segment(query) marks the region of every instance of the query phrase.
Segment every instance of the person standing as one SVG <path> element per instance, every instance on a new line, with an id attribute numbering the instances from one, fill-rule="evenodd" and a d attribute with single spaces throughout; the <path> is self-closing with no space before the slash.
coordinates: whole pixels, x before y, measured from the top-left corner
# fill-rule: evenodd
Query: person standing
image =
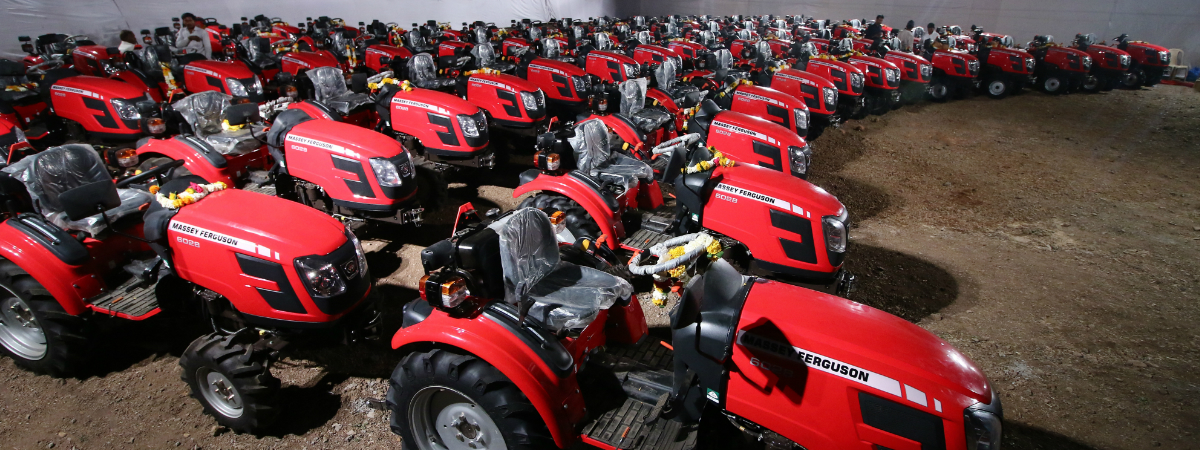
<path id="1" fill-rule="evenodd" d="M 913 52 L 913 47 L 915 38 L 912 30 L 915 26 L 914 20 L 909 20 L 905 28 L 897 31 L 896 36 L 899 41 L 899 46 L 898 50 L 909 53 Z"/>
<path id="2" fill-rule="evenodd" d="M 123 54 L 137 48 L 136 35 L 130 30 L 122 30 L 119 35 L 120 42 L 118 48 L 119 53 Z"/>
<path id="3" fill-rule="evenodd" d="M 874 22 L 868 25 L 864 34 L 865 39 L 877 41 L 885 37 L 882 30 L 884 15 L 877 15 Z"/>
<path id="4" fill-rule="evenodd" d="M 181 17 L 182 26 L 176 38 L 175 46 L 187 53 L 199 53 L 205 56 L 206 59 L 211 59 L 211 48 L 207 29 L 196 27 L 196 17 L 191 13 L 183 13 Z"/>
<path id="5" fill-rule="evenodd" d="M 927 25 L 926 30 L 926 35 L 923 41 L 932 42 L 936 42 L 940 37 L 936 30 L 935 24 L 931 22 Z"/>

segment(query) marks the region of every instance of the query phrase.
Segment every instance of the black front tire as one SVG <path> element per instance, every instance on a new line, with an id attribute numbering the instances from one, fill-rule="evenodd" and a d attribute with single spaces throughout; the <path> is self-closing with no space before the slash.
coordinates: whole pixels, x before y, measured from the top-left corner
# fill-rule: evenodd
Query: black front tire
<path id="1" fill-rule="evenodd" d="M 952 96 L 952 89 L 944 80 L 938 79 L 934 79 L 930 85 L 930 97 L 932 101 L 942 103 L 940 102 L 945 102 Z"/>
<path id="2" fill-rule="evenodd" d="M 1059 95 L 1065 93 L 1069 87 L 1068 81 L 1056 75 L 1048 75 L 1039 79 L 1039 85 L 1044 92 L 1051 95 Z"/>
<path id="3" fill-rule="evenodd" d="M 77 375 L 90 359 L 90 324 L 82 317 L 68 314 L 46 289 L 23 269 L 11 261 L 0 258 L 0 300 L 7 309 L 15 305 L 26 319 L 32 316 L 31 324 L 39 329 L 44 340 L 44 349 L 40 352 L 21 346 L 10 348 L 11 344 L 6 341 L 0 348 L 13 359 L 16 365 L 36 373 L 58 377 Z"/>
<path id="4" fill-rule="evenodd" d="M 433 350 L 426 352 L 410 353 L 403 358 L 392 374 L 386 403 L 391 411 L 390 424 L 392 431 L 402 437 L 402 448 L 426 450 L 433 447 L 428 444 L 430 440 L 445 439 L 428 428 L 437 429 L 437 421 L 421 430 L 421 425 L 412 423 L 414 417 L 428 417 L 429 411 L 419 410 L 430 403 L 420 400 L 432 391 L 450 392 L 459 395 L 474 408 L 482 409 L 480 416 L 490 419 L 492 427 L 476 424 L 482 428 L 484 436 L 494 438 L 494 434 L 499 434 L 506 448 L 513 450 L 549 450 L 557 448 L 544 421 L 530 401 L 505 375 L 488 363 L 474 356 L 458 354 L 443 350 Z"/>
<path id="5" fill-rule="evenodd" d="M 1011 82 L 999 78 L 993 78 L 984 83 L 984 86 L 988 96 L 993 99 L 1002 99 L 1008 96 L 1008 95 L 1012 89 Z"/>
<path id="6" fill-rule="evenodd" d="M 212 333 L 196 339 L 185 351 L 179 361 L 182 371 L 182 380 L 189 385 L 192 396 L 201 402 L 206 413 L 211 415 L 222 425 L 239 432 L 258 432 L 270 426 L 278 416 L 277 400 L 281 382 L 269 372 L 270 353 L 265 350 L 256 350 L 251 347 L 259 338 L 252 330 L 244 329 L 231 335 Z M 237 400 L 222 402 L 215 396 L 224 396 Z"/>

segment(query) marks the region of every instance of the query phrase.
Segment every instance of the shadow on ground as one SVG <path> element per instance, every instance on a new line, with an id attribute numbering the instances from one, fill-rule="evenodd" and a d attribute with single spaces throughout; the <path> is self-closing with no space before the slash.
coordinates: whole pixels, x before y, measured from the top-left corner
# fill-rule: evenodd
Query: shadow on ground
<path id="1" fill-rule="evenodd" d="M 935 264 L 916 256 L 871 245 L 852 243 L 845 267 L 857 276 L 858 286 L 851 298 L 856 301 L 885 311 L 910 321 L 915 322 L 950 305 L 959 297 L 960 284 L 952 274 Z"/>

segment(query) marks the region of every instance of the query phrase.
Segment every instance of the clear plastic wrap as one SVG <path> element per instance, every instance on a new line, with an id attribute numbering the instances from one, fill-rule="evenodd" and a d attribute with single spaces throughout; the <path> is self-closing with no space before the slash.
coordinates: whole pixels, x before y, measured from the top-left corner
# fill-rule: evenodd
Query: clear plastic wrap
<path id="1" fill-rule="evenodd" d="M 599 311 L 610 308 L 617 300 L 631 295 L 634 289 L 627 281 L 595 269 L 578 266 L 560 261 L 557 243 L 549 219 L 543 211 L 525 207 L 491 225 L 500 236 L 500 249 L 507 302 L 515 304 L 525 297 L 534 301 L 528 316 L 553 331 L 583 328 L 594 320 Z"/>
<path id="2" fill-rule="evenodd" d="M 653 44 L 653 40 L 649 31 L 640 31 L 636 33 L 636 39 L 640 44 L 644 45 L 648 45 Z"/>
<path id="3" fill-rule="evenodd" d="M 106 226 L 100 214 L 73 221 L 67 217 L 59 200 L 62 193 L 89 183 L 111 179 L 106 167 L 94 149 L 87 144 L 69 144 L 50 149 L 22 160 L 4 170 L 24 183 L 36 210 L 52 223 L 67 230 L 81 231 L 94 236 L 103 231 Z M 105 212 L 112 222 L 126 216 L 139 213 L 141 207 L 152 200 L 150 193 L 132 189 L 117 189 L 122 204 Z"/>
<path id="4" fill-rule="evenodd" d="M 351 92 L 346 85 L 345 77 L 341 69 L 334 67 L 321 67 L 308 70 L 307 74 L 312 81 L 315 89 L 315 99 L 344 115 L 357 107 L 371 102 L 370 98 L 365 94 Z"/>
<path id="5" fill-rule="evenodd" d="M 576 124 L 576 135 L 567 139 L 574 150 L 577 170 L 591 176 L 603 179 L 611 179 L 621 183 L 628 189 L 640 179 L 653 179 L 653 170 L 644 162 L 620 153 L 614 153 L 610 150 L 608 129 L 600 119 L 593 119 Z"/>
<path id="6" fill-rule="evenodd" d="M 754 44 L 759 59 L 764 59 L 771 58 L 773 55 L 770 45 L 765 41 L 760 41 Z"/>
<path id="7" fill-rule="evenodd" d="M 559 43 L 556 39 L 547 39 L 543 40 L 543 52 L 542 57 L 549 59 L 558 59 L 561 55 L 561 51 Z"/>
<path id="8" fill-rule="evenodd" d="M 472 56 L 475 56 L 478 67 L 490 67 L 495 64 L 496 59 L 495 52 L 491 45 L 485 42 L 474 46 L 471 51 Z"/>
<path id="9" fill-rule="evenodd" d="M 665 92 L 672 92 L 676 83 L 676 78 L 677 68 L 673 59 L 666 59 L 657 66 L 654 71 L 655 80 L 659 89 Z"/>
<path id="10" fill-rule="evenodd" d="M 409 76 L 409 80 L 414 82 L 428 80 L 436 78 L 436 66 L 431 55 L 424 53 L 419 53 L 410 57 L 407 64 L 407 68 Z"/>
<path id="11" fill-rule="evenodd" d="M 419 28 L 414 28 L 406 33 L 405 39 L 410 47 L 417 49 L 423 48 L 427 45 L 425 39 L 420 33 Z"/>
<path id="12" fill-rule="evenodd" d="M 729 71 L 732 67 L 733 57 L 730 51 L 726 49 L 721 49 L 714 52 L 716 64 L 715 65 L 714 70 L 719 71 Z"/>
<path id="13" fill-rule="evenodd" d="M 596 50 L 605 51 L 611 50 L 613 47 L 613 43 L 611 39 L 607 33 L 599 32 L 595 34 L 595 44 Z"/>
<path id="14" fill-rule="evenodd" d="M 200 137 L 220 133 L 222 129 L 222 121 L 221 114 L 223 110 L 231 104 L 232 97 L 219 91 L 205 91 L 190 95 L 172 104 L 172 108 L 181 115 L 191 127 L 194 134 Z"/>
<path id="15" fill-rule="evenodd" d="M 238 130 L 225 130 L 222 126 L 223 118 L 222 113 L 231 103 L 232 97 L 217 91 L 206 91 L 190 95 L 174 103 L 171 107 L 183 116 L 191 127 L 195 135 L 212 145 L 215 150 L 224 155 L 241 155 L 259 148 L 261 144 L 254 136 L 262 135 L 266 125 L 259 123 L 254 123 Z"/>
<path id="16" fill-rule="evenodd" d="M 644 78 L 635 78 L 637 79 L 628 80 L 620 83 L 619 88 L 621 95 L 620 113 L 627 116 L 631 116 L 644 108 L 647 88 L 648 84 L 648 80 Z"/>
<path id="17" fill-rule="evenodd" d="M 529 29 L 529 41 L 536 41 L 541 39 L 543 34 L 540 28 L 534 27 Z"/>

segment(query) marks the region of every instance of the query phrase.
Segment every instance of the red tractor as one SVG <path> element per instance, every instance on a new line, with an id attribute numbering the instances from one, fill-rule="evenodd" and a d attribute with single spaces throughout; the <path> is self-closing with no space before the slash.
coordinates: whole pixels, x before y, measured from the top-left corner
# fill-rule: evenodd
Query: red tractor
<path id="1" fill-rule="evenodd" d="M 1163 75 L 1170 65 L 1170 54 L 1167 48 L 1157 45 L 1142 41 L 1130 41 L 1127 34 L 1122 34 L 1113 40 L 1116 48 L 1129 53 L 1133 60 L 1130 66 L 1129 72 L 1131 76 L 1126 78 L 1123 83 L 1124 87 L 1134 89 L 1142 86 L 1151 87 L 1159 83 L 1162 79 Z"/>
<path id="2" fill-rule="evenodd" d="M 38 151 L 28 140 L 25 133 L 18 123 L 9 121 L 7 118 L 0 116 L 0 159 L 0 163 L 5 166 L 13 164 L 25 157 L 33 154 Z"/>
<path id="3" fill-rule="evenodd" d="M 1047 35 L 1037 35 L 1027 46 L 1029 53 L 1034 56 L 1036 63 L 1034 73 L 1037 86 L 1045 92 L 1052 95 L 1063 94 L 1078 90 L 1083 86 L 1091 70 L 1092 60 L 1088 53 L 1077 49 L 1063 47 L 1053 42 L 1053 36 Z"/>
<path id="4" fill-rule="evenodd" d="M 1123 84 L 1130 75 L 1130 67 L 1132 63 L 1132 57 L 1129 53 L 1117 48 L 1105 45 L 1102 41 L 1098 42 L 1094 34 L 1078 34 L 1072 44 L 1073 48 L 1087 52 L 1092 57 L 1093 63 L 1090 75 L 1081 88 L 1088 92 L 1108 91 Z"/>
<path id="5" fill-rule="evenodd" d="M 524 200 L 521 205 L 562 210 L 572 235 L 597 240 L 612 251 L 635 253 L 676 237 L 705 230 L 726 237 L 725 247 L 732 247 L 743 267 L 755 266 L 783 277 L 820 285 L 846 295 L 853 287 L 853 276 L 842 268 L 845 259 L 848 213 L 843 204 L 824 190 L 781 170 L 782 157 L 773 169 L 709 153 L 699 135 L 685 135 L 667 142 L 652 150 L 662 182 L 674 184 L 675 206 L 664 206 L 658 181 L 654 177 L 654 169 L 635 158 L 609 149 L 608 131 L 600 120 L 586 120 L 576 125 L 573 136 L 555 140 L 549 133 L 539 138 L 538 170 L 525 171 L 513 197 L 536 191 L 541 192 Z"/>
<path id="6" fill-rule="evenodd" d="M 48 142 L 59 136 L 62 132 L 51 133 L 51 127 L 57 129 L 60 122 L 56 120 L 47 120 L 50 114 L 47 99 L 40 93 L 38 85 L 27 74 L 27 69 L 20 63 L 13 61 L 0 59 L 0 83 L 6 87 L 4 91 L 0 91 L 0 131 L 7 133 L 14 129 L 20 132 L 20 140 L 14 134 L 10 142 L 4 143 L 1 147 L 5 147 L 19 141 L 31 140 L 36 143 Z M 42 149 L 49 146 L 41 144 Z M 11 152 L 6 157 L 11 156 Z"/>
<path id="7" fill-rule="evenodd" d="M 586 446 L 607 449 L 741 448 L 749 440 L 775 449 L 940 448 L 957 450 L 996 449 L 1001 443 L 1003 413 L 999 394 L 976 365 L 947 342 L 913 324 L 874 308 L 787 284 L 742 275 L 722 259 L 708 264 L 703 251 L 666 262 L 671 265 L 708 266 L 688 283 L 671 315 L 669 337 L 650 336 L 643 310 L 627 282 L 594 267 L 588 241 L 564 246 L 554 245 L 557 228 L 542 210 L 522 209 L 486 224 L 467 205 L 453 237 L 427 248 L 421 258 L 427 274 L 418 286 L 422 298 L 404 306 L 404 321 L 390 343 L 402 358 L 393 373 L 387 397 L 392 430 L 411 448 L 512 448 L 545 450 Z"/>
<path id="8" fill-rule="evenodd" d="M 438 91 L 432 88 L 442 88 L 453 85 L 454 80 L 428 78 L 422 83 L 431 88 L 416 87 L 407 81 L 403 82 L 384 76 L 374 85 L 376 110 L 379 117 L 379 128 L 385 133 L 396 136 L 410 151 L 432 162 L 456 166 L 492 168 L 496 163 L 496 156 L 489 144 L 488 118 L 482 108 L 453 94 Z M 427 54 L 416 54 L 409 62 L 410 67 L 415 61 L 423 60 L 428 65 L 432 64 Z"/>
<path id="9" fill-rule="evenodd" d="M 962 50 L 954 49 L 954 37 L 947 37 L 927 48 L 925 56 L 933 65 L 933 73 L 929 88 L 930 99 L 937 102 L 944 102 L 953 97 L 960 97 L 965 95 L 975 88 L 980 69 L 979 58 Z"/>
<path id="10" fill-rule="evenodd" d="M 869 111 L 866 107 L 864 95 L 865 89 L 865 76 L 859 68 L 849 63 L 841 61 L 824 55 L 808 60 L 805 71 L 822 77 L 832 82 L 837 89 L 838 111 L 841 117 L 858 119 L 865 118 Z"/>
<path id="11" fill-rule="evenodd" d="M 45 74 L 38 86 L 44 101 L 50 104 L 55 116 L 65 124 L 67 140 L 86 140 L 127 143 L 148 135 L 162 135 L 166 129 L 159 104 L 151 98 L 144 88 L 125 82 L 102 77 L 82 75 L 71 69 L 52 69 Z"/>
<path id="12" fill-rule="evenodd" d="M 775 72 L 764 85 L 790 95 L 804 102 L 809 115 L 808 132 L 805 138 L 810 141 L 819 137 L 827 127 L 840 125 L 841 118 L 837 111 L 838 107 L 838 88 L 832 81 L 816 74 L 791 68 L 787 68 Z"/>
<path id="13" fill-rule="evenodd" d="M 228 189 L 187 176 L 164 182 L 161 177 L 183 163 L 177 160 L 115 183 L 94 149 L 87 145 L 73 144 L 52 148 L 5 169 L 3 175 L 7 218 L 0 226 L 0 263 L 4 268 L 0 288 L 0 344 L 17 365 L 38 373 L 63 376 L 85 373 L 97 326 L 105 321 L 144 320 L 163 312 L 213 325 L 213 332 L 194 340 L 181 357 L 182 377 L 206 411 L 222 424 L 238 431 L 258 431 L 269 425 L 279 412 L 280 383 L 268 369 L 287 342 L 351 342 L 374 336 L 380 315 L 368 295 L 372 285 L 363 251 L 355 235 L 339 221 L 302 205 L 247 191 Z M 146 192 L 144 182 L 156 183 L 157 194 Z"/>
<path id="14" fill-rule="evenodd" d="M 1013 92 L 1018 92 L 1026 86 L 1033 84 L 1036 65 L 1036 59 L 1027 52 L 1013 47 L 1013 41 L 1010 36 L 984 32 L 979 28 L 973 26 L 977 47 L 974 53 L 982 64 L 979 77 L 981 86 L 990 98 L 1001 99 Z"/>

